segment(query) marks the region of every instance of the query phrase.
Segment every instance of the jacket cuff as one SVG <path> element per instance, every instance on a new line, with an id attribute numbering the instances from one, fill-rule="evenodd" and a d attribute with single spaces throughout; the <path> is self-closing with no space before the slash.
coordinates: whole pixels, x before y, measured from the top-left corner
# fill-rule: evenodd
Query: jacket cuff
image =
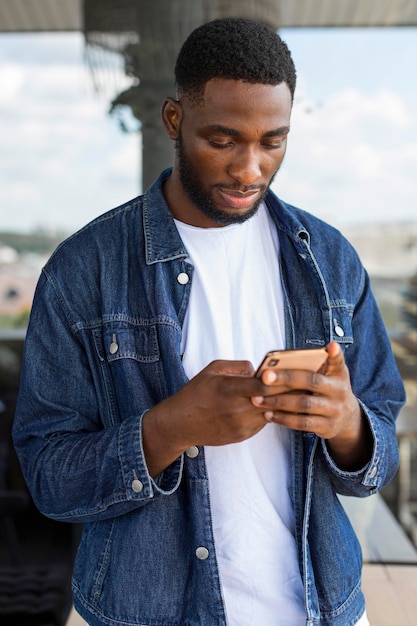
<path id="1" fill-rule="evenodd" d="M 373 493 L 379 490 L 383 483 L 383 477 L 379 471 L 380 460 L 383 453 L 382 449 L 381 440 L 377 435 L 376 428 L 376 421 L 372 419 L 372 415 L 364 404 L 358 399 L 361 409 L 369 424 L 373 439 L 373 448 L 370 460 L 360 469 L 353 471 L 347 471 L 339 468 L 330 454 L 328 448 L 326 440 L 321 439 L 322 450 L 326 461 L 333 474 L 339 479 L 343 481 L 361 483 L 367 489 L 369 494 Z"/>
<path id="2" fill-rule="evenodd" d="M 119 456 L 127 500 L 144 501 L 162 495 L 169 495 L 176 491 L 181 481 L 183 470 L 184 460 L 182 455 L 168 467 L 154 480 L 149 473 L 147 466 L 143 447 L 142 430 L 142 423 L 145 412 L 141 416 L 126 420 L 121 424 L 119 434 Z"/>

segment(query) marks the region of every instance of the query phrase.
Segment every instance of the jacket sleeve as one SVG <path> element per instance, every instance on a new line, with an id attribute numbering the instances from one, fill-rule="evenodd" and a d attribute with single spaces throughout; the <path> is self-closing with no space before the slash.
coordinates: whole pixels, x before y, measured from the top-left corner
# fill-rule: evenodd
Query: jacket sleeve
<path id="1" fill-rule="evenodd" d="M 357 300 L 352 319 L 353 343 L 346 348 L 345 358 L 350 374 L 352 388 L 361 405 L 364 415 L 368 419 L 374 442 L 372 454 L 368 464 L 357 472 L 346 472 L 337 467 L 330 455 L 324 440 L 322 442 L 322 451 L 332 475 L 333 484 L 337 492 L 344 495 L 350 495 L 363 497 L 377 492 L 391 480 L 398 469 L 399 457 L 395 426 L 395 420 L 405 400 L 404 387 L 395 361 L 387 334 L 371 289 L 368 275 L 362 267 L 362 276 Z"/>
<path id="2" fill-rule="evenodd" d="M 143 451 L 141 432 L 143 414 L 127 417 L 120 422 L 103 428 L 103 415 L 108 399 L 102 399 L 98 391 L 101 387 L 100 374 L 91 367 L 85 348 L 70 320 L 65 304 L 51 280 L 43 272 L 37 286 L 27 334 L 17 410 L 13 427 L 13 440 L 29 490 L 39 510 L 48 517 L 69 522 L 83 522 L 100 520 L 121 515 L 150 502 L 154 499 L 175 492 L 182 477 L 183 459 L 179 457 L 155 482 L 148 473 Z"/>

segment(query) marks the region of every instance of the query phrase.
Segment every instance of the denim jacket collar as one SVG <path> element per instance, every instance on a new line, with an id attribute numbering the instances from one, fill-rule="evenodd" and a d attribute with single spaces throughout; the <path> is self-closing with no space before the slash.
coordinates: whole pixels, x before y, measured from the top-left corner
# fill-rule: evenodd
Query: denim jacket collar
<path id="1" fill-rule="evenodd" d="M 184 258 L 187 256 L 187 252 L 176 228 L 170 211 L 163 194 L 162 188 L 164 183 L 171 173 L 173 168 L 169 168 L 164 171 L 156 182 L 148 189 L 143 198 L 143 222 L 146 250 L 146 264 L 150 264 Z M 296 218 L 291 210 L 283 203 L 277 203 L 277 197 L 269 190 L 266 196 L 266 204 L 279 230 L 297 242 L 304 240 L 308 244 L 311 236 L 302 223 Z"/>
<path id="2" fill-rule="evenodd" d="M 148 189 L 143 198 L 143 222 L 145 241 L 145 252 L 147 265 L 151 265 L 158 262 L 163 262 L 187 257 L 187 252 L 176 227 L 161 188 L 173 169 L 169 168 L 163 172 L 158 180 Z"/>

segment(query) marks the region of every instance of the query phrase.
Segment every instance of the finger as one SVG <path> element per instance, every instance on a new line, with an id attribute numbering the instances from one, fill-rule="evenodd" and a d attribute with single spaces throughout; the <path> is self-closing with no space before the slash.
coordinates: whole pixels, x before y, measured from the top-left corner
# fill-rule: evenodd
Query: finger
<path id="1" fill-rule="evenodd" d="M 335 375 L 342 374 L 345 368 L 345 363 L 343 351 L 338 343 L 333 341 L 334 342 L 329 343 L 326 349 L 329 355 L 327 362 L 326 375 Z"/>
<path id="2" fill-rule="evenodd" d="M 286 369 L 288 370 L 266 370 L 262 375 L 262 382 L 264 386 L 264 395 L 272 395 L 278 393 L 283 393 L 291 391 L 310 391 L 314 393 L 320 391 L 321 386 L 326 385 L 328 381 L 324 375 L 317 372 L 313 372 L 305 370 Z"/>
<path id="3" fill-rule="evenodd" d="M 267 411 L 297 414 L 308 414 L 325 416 L 329 415 L 329 401 L 323 396 L 316 396 L 311 394 L 301 393 L 287 393 L 264 397 L 258 406 L 262 407 Z"/>
<path id="4" fill-rule="evenodd" d="M 246 360 L 217 360 L 212 362 L 208 365 L 206 369 L 215 374 L 229 375 L 242 376 L 253 376 L 255 372 L 254 368 L 251 362 Z"/>
<path id="5" fill-rule="evenodd" d="M 239 397 L 247 401 L 258 396 L 262 396 L 265 388 L 260 379 L 250 374 L 252 371 L 249 367 L 244 374 L 245 370 L 241 370 L 239 374 L 222 371 L 220 372 L 209 372 L 214 384 L 217 394 L 229 399 Z M 257 406 L 255 403 L 253 406 Z"/>
<path id="6" fill-rule="evenodd" d="M 272 422 L 284 427 L 294 430 L 305 432 L 314 433 L 320 437 L 327 439 L 333 437 L 335 434 L 335 427 L 331 420 L 320 415 L 310 414 L 285 413 L 269 411 L 264 412 L 264 419 L 268 422 Z"/>

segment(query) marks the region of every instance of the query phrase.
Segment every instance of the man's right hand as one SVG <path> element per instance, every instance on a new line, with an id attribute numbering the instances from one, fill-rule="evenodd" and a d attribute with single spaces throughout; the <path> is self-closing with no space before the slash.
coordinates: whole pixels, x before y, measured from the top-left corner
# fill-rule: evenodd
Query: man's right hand
<path id="1" fill-rule="evenodd" d="M 253 406 L 252 397 L 262 395 L 264 388 L 261 381 L 254 377 L 254 368 L 249 361 L 222 361 L 218 360 L 211 363 L 192 379 L 178 392 L 152 408 L 143 416 L 143 442 L 146 460 L 150 474 L 155 477 L 180 456 L 185 450 L 193 445 L 205 445 L 216 446 L 239 442 L 249 438 L 261 430 L 267 424 L 262 408 Z"/>

